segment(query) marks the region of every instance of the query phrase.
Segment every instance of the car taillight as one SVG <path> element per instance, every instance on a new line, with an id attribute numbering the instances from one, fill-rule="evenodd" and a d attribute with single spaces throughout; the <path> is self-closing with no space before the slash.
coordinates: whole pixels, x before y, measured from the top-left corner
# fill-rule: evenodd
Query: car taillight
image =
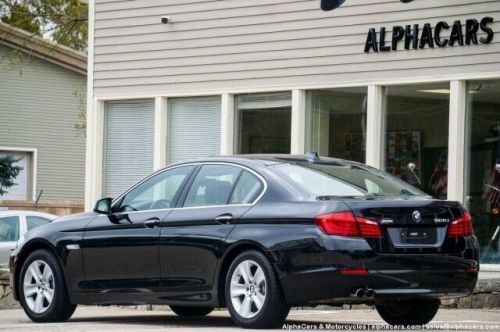
<path id="1" fill-rule="evenodd" d="M 473 231 L 472 218 L 469 213 L 466 213 L 459 218 L 449 223 L 448 230 L 448 237 L 462 237 L 470 235 L 474 234 L 473 233 Z"/>
<path id="2" fill-rule="evenodd" d="M 360 217 L 356 217 L 357 222 L 360 230 L 361 236 L 367 238 L 378 238 L 382 237 L 382 234 L 378 223 L 375 221 L 368 219 Z"/>
<path id="3" fill-rule="evenodd" d="M 320 215 L 315 218 L 315 222 L 323 232 L 329 235 L 333 235 L 355 237 L 376 238 L 383 237 L 379 226 L 377 222 L 372 220 L 360 217 L 355 217 L 352 212 L 335 212 L 327 214 Z"/>

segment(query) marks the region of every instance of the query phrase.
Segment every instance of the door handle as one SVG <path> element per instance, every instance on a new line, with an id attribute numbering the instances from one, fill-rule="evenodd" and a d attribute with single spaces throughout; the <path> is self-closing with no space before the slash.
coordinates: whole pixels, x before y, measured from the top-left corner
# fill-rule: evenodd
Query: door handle
<path id="1" fill-rule="evenodd" d="M 224 224 L 230 224 L 234 219 L 234 218 L 232 214 L 224 214 L 215 218 L 215 220 L 217 223 Z"/>
<path id="2" fill-rule="evenodd" d="M 160 220 L 158 218 L 154 217 L 155 218 L 151 218 L 145 221 L 144 221 L 143 225 L 147 228 L 153 228 L 159 226 L 160 222 Z"/>

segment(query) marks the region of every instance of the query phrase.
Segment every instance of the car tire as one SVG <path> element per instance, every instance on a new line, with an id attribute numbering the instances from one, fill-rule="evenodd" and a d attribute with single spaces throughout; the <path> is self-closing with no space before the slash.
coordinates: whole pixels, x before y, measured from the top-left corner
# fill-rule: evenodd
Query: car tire
<path id="1" fill-rule="evenodd" d="M 202 317 L 207 315 L 211 313 L 214 309 L 214 307 L 205 307 L 183 306 L 176 306 L 170 305 L 170 309 L 177 315 L 180 317 Z"/>
<path id="2" fill-rule="evenodd" d="M 70 302 L 66 286 L 62 269 L 56 257 L 48 251 L 43 249 L 32 252 L 25 261 L 22 267 L 18 282 L 20 302 L 25 312 L 30 319 L 35 322 L 60 322 L 68 320 L 74 312 L 77 306 Z"/>
<path id="3" fill-rule="evenodd" d="M 390 325 L 401 325 L 405 326 L 418 325 L 424 325 L 430 322 L 436 314 L 440 305 L 440 301 L 433 299 L 429 300 L 413 300 L 399 301 L 393 300 L 378 304 L 375 305 L 376 309 L 381 317 Z"/>
<path id="4" fill-rule="evenodd" d="M 270 262 L 260 251 L 253 250 L 243 252 L 236 257 L 231 264 L 226 275 L 225 286 L 225 298 L 226 304 L 232 319 L 236 325 L 245 328 L 259 329 L 270 328 L 281 328 L 290 310 L 289 306 L 285 300 L 279 280 Z"/>

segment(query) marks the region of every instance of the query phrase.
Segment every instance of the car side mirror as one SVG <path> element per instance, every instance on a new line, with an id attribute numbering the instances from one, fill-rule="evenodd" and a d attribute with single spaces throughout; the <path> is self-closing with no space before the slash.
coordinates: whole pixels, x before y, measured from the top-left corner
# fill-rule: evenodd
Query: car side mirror
<path id="1" fill-rule="evenodd" d="M 113 211 L 112 210 L 111 206 L 112 198 L 104 198 L 97 201 L 93 210 L 95 212 L 101 214 L 109 214 Z"/>

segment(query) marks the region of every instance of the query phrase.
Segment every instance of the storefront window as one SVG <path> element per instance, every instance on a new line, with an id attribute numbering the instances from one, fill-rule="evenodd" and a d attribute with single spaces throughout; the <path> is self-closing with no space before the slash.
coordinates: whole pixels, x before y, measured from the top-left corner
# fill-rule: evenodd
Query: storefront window
<path id="1" fill-rule="evenodd" d="M 236 118 L 235 143 L 235 152 L 243 154 L 266 153 L 290 153 L 291 133 L 291 92 L 280 92 L 276 93 L 266 93 L 238 95 L 235 99 Z"/>
<path id="2" fill-rule="evenodd" d="M 340 158 L 362 162 L 365 162 L 366 126 L 367 106 L 367 89 L 364 87 L 349 88 L 326 90 L 313 90 L 307 92 L 306 127 L 306 151 L 317 151 L 320 155 Z"/>
<path id="3" fill-rule="evenodd" d="M 419 188 L 435 198 L 446 199 L 447 195 L 447 175 L 449 111 L 449 83 L 433 83 L 431 84 L 423 84 L 385 87 L 384 92 L 385 132 L 385 154 L 384 163 L 386 171 Z M 410 162 L 414 167 L 409 166 Z"/>
<path id="4" fill-rule="evenodd" d="M 500 264 L 500 130 L 500 80 L 490 81 L 472 81 L 467 85 L 468 106 L 467 110 L 466 163 L 465 175 L 466 179 L 465 186 L 465 205 L 473 216 L 475 232 L 479 240 L 481 251 L 481 262 L 488 264 Z"/>

